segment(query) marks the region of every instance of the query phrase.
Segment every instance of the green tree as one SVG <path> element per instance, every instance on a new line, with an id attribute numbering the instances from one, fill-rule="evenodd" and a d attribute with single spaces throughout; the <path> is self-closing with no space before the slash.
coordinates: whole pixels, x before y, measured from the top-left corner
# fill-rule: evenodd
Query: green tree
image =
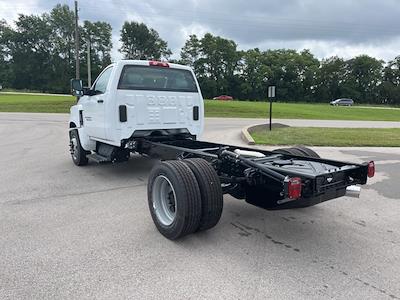
<path id="1" fill-rule="evenodd" d="M 0 25 L 0 32 L 7 31 L 7 57 L 10 67 L 7 74 L 12 74 L 13 78 L 11 83 L 12 87 L 19 89 L 28 89 L 52 92 L 69 92 L 69 80 L 75 76 L 75 50 L 74 13 L 68 6 L 58 4 L 47 14 L 26 16 L 21 14 L 15 24 L 15 30 L 9 29 L 3 21 Z M 93 78 L 107 65 L 111 62 L 111 27 L 108 23 L 100 22 L 91 22 L 85 21 L 83 27 L 79 27 L 80 37 L 80 48 L 81 76 L 86 78 L 87 72 L 86 43 L 90 37 L 91 43 Z M 4 47 L 0 46 L 0 53 L 3 52 Z"/>
<path id="2" fill-rule="evenodd" d="M 159 60 L 162 58 L 168 59 L 172 52 L 168 47 L 167 42 L 161 39 L 157 31 L 151 28 L 148 28 L 144 23 L 132 22 L 125 22 L 122 27 L 121 32 L 121 36 L 120 41 L 123 43 L 119 51 L 124 54 L 125 58 L 130 59 L 141 59 L 148 60 L 152 59 Z"/>
<path id="3" fill-rule="evenodd" d="M 46 14 L 40 16 L 32 16 L 20 15 L 15 23 L 16 28 L 12 35 L 10 46 L 10 54 L 12 57 L 11 61 L 14 75 L 13 87 L 20 89 L 25 88 L 46 91 L 50 88 L 49 84 L 52 77 L 54 76 L 52 71 L 53 67 L 52 52 L 53 46 L 50 37 L 52 32 L 48 15 Z"/>
<path id="4" fill-rule="evenodd" d="M 265 82 L 264 86 L 273 85 L 277 86 L 277 97 L 279 100 L 290 101 L 312 101 L 314 96 L 314 90 L 316 81 L 317 71 L 319 66 L 319 62 L 307 49 L 299 53 L 297 51 L 288 49 L 279 49 L 277 50 L 268 50 L 262 54 L 262 63 L 270 68 L 269 76 L 263 81 Z"/>
<path id="5" fill-rule="evenodd" d="M 68 83 L 71 78 L 75 77 L 75 35 L 74 16 L 74 12 L 66 5 L 57 4 L 51 11 L 49 17 L 49 22 L 51 29 L 51 33 L 49 37 L 53 46 L 52 58 L 53 64 L 53 69 L 56 76 L 52 77 L 50 90 L 53 92 L 67 92 L 69 89 Z"/>
<path id="6" fill-rule="evenodd" d="M 271 66 L 264 64 L 264 54 L 257 48 L 254 49 L 251 49 L 243 53 L 243 57 L 242 61 L 240 65 L 241 93 L 242 98 L 254 100 L 259 99 L 266 99 L 267 84 L 268 80 L 272 77 L 272 73 Z"/>
<path id="7" fill-rule="evenodd" d="M 340 98 L 341 97 L 345 97 L 344 90 L 344 81 L 346 77 L 347 70 L 346 66 L 346 62 L 341 58 L 335 56 L 327 59 L 322 60 L 321 65 L 319 69 L 317 78 L 316 95 L 317 101 L 321 101 L 325 102 Z"/>
<path id="8" fill-rule="evenodd" d="M 238 67 L 241 56 L 241 52 L 237 51 L 237 46 L 234 41 L 211 35 L 210 33 L 206 33 L 203 38 L 199 40 L 195 35 L 190 36 L 181 51 L 181 61 L 184 63 L 188 63 L 193 66 L 202 88 L 203 94 L 207 97 L 213 97 L 222 94 L 231 94 L 232 90 L 237 86 L 237 81 L 238 77 L 235 73 Z"/>
<path id="9" fill-rule="evenodd" d="M 9 46 L 12 32 L 11 28 L 8 25 L 5 20 L 0 20 L 0 84 L 4 88 L 9 87 L 12 80 L 12 66 L 10 62 L 10 50 Z"/>
<path id="10" fill-rule="evenodd" d="M 179 63 L 193 67 L 194 67 L 195 62 L 199 59 L 201 51 L 201 43 L 197 36 L 195 35 L 190 35 L 188 40 L 185 43 L 185 44 L 181 50 Z"/>
<path id="11" fill-rule="evenodd" d="M 367 55 L 361 55 L 347 61 L 347 74 L 344 85 L 345 93 L 359 103 L 374 103 L 379 102 L 380 94 L 380 88 L 383 78 L 383 62 Z"/>
<path id="12" fill-rule="evenodd" d="M 301 51 L 299 57 L 299 80 L 301 81 L 302 89 L 302 99 L 306 101 L 315 101 L 315 91 L 317 83 L 318 71 L 320 66 L 320 62 L 308 49 L 304 49 L 306 50 Z"/>
<path id="13" fill-rule="evenodd" d="M 383 77 L 382 90 L 381 88 L 382 97 L 381 101 L 384 103 L 395 104 L 400 104 L 400 56 L 397 56 L 394 60 L 390 61 L 384 68 Z"/>
<path id="14" fill-rule="evenodd" d="M 112 35 L 112 29 L 110 24 L 105 22 L 96 22 L 84 21 L 84 24 L 81 30 L 81 43 L 82 47 L 81 54 L 82 58 L 81 61 L 84 62 L 82 66 L 82 76 L 85 80 L 87 77 L 87 54 L 88 42 L 90 46 L 91 72 L 92 70 L 92 82 L 96 78 L 105 67 L 111 63 Z"/>

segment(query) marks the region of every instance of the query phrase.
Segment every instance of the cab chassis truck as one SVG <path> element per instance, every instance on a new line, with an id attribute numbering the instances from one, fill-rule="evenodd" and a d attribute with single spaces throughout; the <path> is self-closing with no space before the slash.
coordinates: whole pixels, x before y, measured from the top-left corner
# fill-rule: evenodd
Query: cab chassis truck
<path id="1" fill-rule="evenodd" d="M 311 149 L 300 146 L 266 151 L 199 140 L 203 129 L 204 117 L 203 98 L 197 81 L 191 68 L 182 65 L 153 61 L 123 60 L 106 67 L 98 77 L 91 88 L 83 88 L 81 80 L 71 79 L 71 93 L 79 98 L 77 104 L 71 107 L 69 126 L 70 150 L 73 162 L 79 166 L 87 165 L 89 159 L 99 163 L 128 161 L 132 152 L 161 160 L 150 172 L 147 189 L 150 214 L 158 231 L 168 239 L 174 240 L 193 233 L 213 228 L 218 222 L 222 214 L 224 193 L 239 199 L 244 199 L 247 203 L 270 210 L 301 208 L 312 206 L 322 202 L 344 196 L 359 197 L 361 185 L 366 184 L 368 177 L 374 177 L 375 165 L 373 161 L 359 164 L 321 158 Z"/>

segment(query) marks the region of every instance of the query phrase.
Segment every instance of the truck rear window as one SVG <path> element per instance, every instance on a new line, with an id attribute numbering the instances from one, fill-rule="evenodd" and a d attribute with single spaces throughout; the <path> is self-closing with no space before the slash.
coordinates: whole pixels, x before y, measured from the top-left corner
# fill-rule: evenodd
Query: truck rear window
<path id="1" fill-rule="evenodd" d="M 186 92 L 198 92 L 197 86 L 192 74 L 189 70 L 176 69 L 163 67 L 126 65 L 123 69 L 118 85 L 118 89 L 139 90 L 163 91 Z"/>

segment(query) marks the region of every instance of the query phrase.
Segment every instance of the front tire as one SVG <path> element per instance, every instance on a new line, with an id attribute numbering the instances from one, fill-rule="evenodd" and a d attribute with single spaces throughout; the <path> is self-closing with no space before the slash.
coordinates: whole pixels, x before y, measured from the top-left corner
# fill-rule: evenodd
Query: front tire
<path id="1" fill-rule="evenodd" d="M 74 129 L 75 130 L 71 130 L 69 134 L 70 138 L 70 151 L 72 159 L 75 165 L 79 166 L 83 166 L 88 164 L 87 151 L 82 148 L 79 137 L 78 130 Z"/>
<path id="2" fill-rule="evenodd" d="M 167 161 L 159 164 L 154 167 L 151 172 L 148 181 L 148 203 L 150 212 L 154 223 L 160 233 L 170 240 L 175 240 L 189 234 L 193 233 L 199 228 L 201 216 L 201 196 L 199 187 L 195 176 L 189 167 L 184 163 L 180 161 Z"/>

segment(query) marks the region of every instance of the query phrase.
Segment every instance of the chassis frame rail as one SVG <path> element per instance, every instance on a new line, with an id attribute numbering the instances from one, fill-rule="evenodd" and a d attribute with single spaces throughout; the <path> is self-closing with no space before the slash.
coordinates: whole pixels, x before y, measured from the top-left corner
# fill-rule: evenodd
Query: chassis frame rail
<path id="1" fill-rule="evenodd" d="M 368 163 L 358 164 L 319 158 L 281 154 L 256 149 L 199 141 L 189 138 L 158 137 L 136 139 L 134 145 L 134 151 L 155 158 L 163 160 L 180 160 L 188 158 L 202 158 L 206 160 L 213 166 L 220 178 L 222 184 L 223 192 L 230 194 L 236 198 L 243 199 L 252 204 L 269 209 L 278 209 L 313 205 L 321 202 L 340 197 L 345 195 L 347 187 L 357 184 L 365 184 L 367 180 Z M 302 196 L 298 199 L 288 199 L 287 190 L 287 178 L 298 177 L 302 179 Z M 235 153 L 236 149 L 262 153 L 264 157 L 252 157 Z"/>

